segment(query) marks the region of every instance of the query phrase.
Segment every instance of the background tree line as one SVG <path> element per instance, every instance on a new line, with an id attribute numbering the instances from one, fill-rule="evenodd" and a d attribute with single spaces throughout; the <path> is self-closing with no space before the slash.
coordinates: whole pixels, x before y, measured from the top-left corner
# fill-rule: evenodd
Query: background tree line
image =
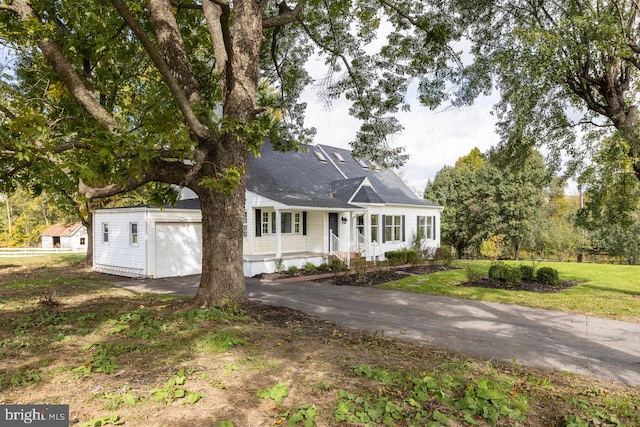
<path id="1" fill-rule="evenodd" d="M 0 193 L 0 247 L 41 247 L 41 234 L 51 225 L 59 223 L 67 225 L 79 222 L 88 227 L 90 233 L 91 209 L 113 207 L 120 207 L 144 205 L 164 206 L 172 204 L 177 200 L 178 194 L 174 188 L 161 184 L 150 184 L 135 191 L 103 199 L 91 201 L 78 199 L 74 194 L 66 194 L 61 188 L 56 191 L 46 191 L 38 187 L 30 188 L 23 186 L 17 186 L 9 193 Z M 89 262 L 91 255 L 91 248 L 88 252 Z"/>
<path id="2" fill-rule="evenodd" d="M 602 149 L 594 161 L 579 178 L 580 187 L 585 190 L 583 194 L 565 195 L 566 182 L 549 169 L 540 153 L 532 149 L 526 157 L 513 158 L 503 151 L 495 150 L 482 154 L 476 147 L 467 155 L 458 159 L 454 166 L 444 166 L 425 187 L 424 198 L 443 205 L 441 229 L 442 243 L 451 246 L 458 257 L 481 257 L 497 259 L 542 258 L 564 261 L 577 260 L 616 262 L 640 264 L 640 215 L 638 211 L 638 185 L 632 168 L 622 170 L 606 157 L 609 145 L 605 140 Z"/>

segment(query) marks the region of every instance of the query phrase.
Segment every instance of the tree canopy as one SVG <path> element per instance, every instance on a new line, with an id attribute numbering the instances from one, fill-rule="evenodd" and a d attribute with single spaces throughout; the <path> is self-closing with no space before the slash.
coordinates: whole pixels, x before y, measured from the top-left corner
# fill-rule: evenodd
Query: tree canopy
<path id="1" fill-rule="evenodd" d="M 255 152 L 267 136 L 283 150 L 309 140 L 314 131 L 302 128 L 305 105 L 298 99 L 305 86 L 320 83 L 325 101 L 344 96 L 351 102 L 351 114 L 363 123 L 352 144 L 356 154 L 386 166 L 399 165 L 407 158 L 401 148 L 390 145 L 388 136 L 402 129 L 393 113 L 409 107 L 404 95 L 415 81 L 420 102 L 433 107 L 445 101 L 466 102 L 472 97 L 465 91 L 452 92 L 448 83 L 463 83 L 459 58 L 449 43 L 460 38 L 460 30 L 441 1 L 302 0 L 289 4 L 285 1 L 255 0 L 148 1 L 4 0 L 0 3 L 0 42 L 10 49 L 14 67 L 3 72 L 0 84 L 1 155 L 0 180 L 8 188 L 20 180 L 35 179 L 41 182 L 56 182 L 86 198 L 107 197 L 154 181 L 188 187 L 199 196 L 203 215 L 203 251 L 202 282 L 194 303 L 208 305 L 235 301 L 245 296 L 242 268 L 242 222 L 244 206 L 244 173 L 250 151 Z M 304 66 L 312 55 L 323 57 L 328 71 L 322 82 L 312 82 Z"/>
<path id="2" fill-rule="evenodd" d="M 497 105 L 498 127 L 505 146 L 527 148 L 533 144 L 545 144 L 557 154 L 566 153 L 579 164 L 590 154 L 589 148 L 600 142 L 603 135 L 617 134 L 616 142 L 624 152 L 625 165 L 640 180 L 640 118 L 638 114 L 640 55 L 640 3 L 632 0 L 617 0 L 517 1 L 513 0 L 479 1 L 454 0 L 459 15 L 468 27 L 468 36 L 472 42 L 476 61 L 467 71 L 477 91 L 488 91 L 495 84 L 501 94 L 501 102 Z"/>
<path id="3" fill-rule="evenodd" d="M 463 256 L 469 248 L 478 253 L 483 242 L 496 238 L 512 248 L 514 256 L 517 260 L 521 248 L 526 244 L 531 243 L 535 226 L 542 203 L 543 191 L 548 182 L 548 174 L 542 156 L 533 150 L 524 161 L 519 162 L 504 158 L 505 154 L 501 152 L 495 152 L 484 155 L 475 147 L 468 155 L 460 158 L 453 167 L 445 166 L 436 175 L 433 181 L 429 182 L 425 189 L 424 198 L 445 206 L 441 218 L 441 228 L 443 240 L 455 248 L 459 257 Z"/>

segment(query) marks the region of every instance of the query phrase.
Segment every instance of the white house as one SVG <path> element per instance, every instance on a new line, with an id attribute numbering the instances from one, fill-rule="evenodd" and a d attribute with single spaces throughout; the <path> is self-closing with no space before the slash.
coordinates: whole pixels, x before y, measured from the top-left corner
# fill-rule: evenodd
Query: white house
<path id="1" fill-rule="evenodd" d="M 53 248 L 69 249 L 75 252 L 82 252 L 87 250 L 87 229 L 79 222 L 69 225 L 59 224 L 50 225 L 41 235 L 41 244 L 43 249 L 55 249 Z"/>
<path id="2" fill-rule="evenodd" d="M 278 262 L 286 268 L 310 262 L 319 265 L 331 255 L 337 256 L 348 262 L 352 253 L 357 253 L 369 260 L 383 259 L 386 251 L 407 248 L 420 229 L 424 248 L 439 248 L 441 207 L 417 197 L 392 170 L 384 169 L 365 159 L 354 158 L 349 150 L 322 145 L 310 145 L 297 152 L 277 152 L 268 141 L 262 146 L 260 158 L 251 156 L 248 166 L 243 251 L 244 275 L 249 276 L 274 271 Z M 198 200 L 192 190 L 184 189 L 181 200 L 174 206 L 162 209 L 148 206 L 97 210 L 94 214 L 94 270 L 123 276 L 160 278 L 200 273 L 202 252 L 201 214 Z"/>

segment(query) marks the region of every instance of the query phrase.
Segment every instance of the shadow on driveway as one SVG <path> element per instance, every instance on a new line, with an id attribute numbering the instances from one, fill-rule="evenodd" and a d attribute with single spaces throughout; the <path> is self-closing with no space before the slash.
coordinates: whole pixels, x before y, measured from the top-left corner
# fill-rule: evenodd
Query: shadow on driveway
<path id="1" fill-rule="evenodd" d="M 595 376 L 631 385 L 640 385 L 640 324 L 511 305 L 384 290 L 365 287 L 338 286 L 305 281 L 289 283 L 263 281 L 246 277 L 247 295 L 249 299 L 299 310 L 343 326 L 380 333 L 391 337 L 425 343 L 438 347 L 459 351 L 487 358 Z M 135 291 L 192 296 L 197 292 L 200 276 L 186 276 L 166 279 L 134 279 L 118 282 L 118 285 Z"/>

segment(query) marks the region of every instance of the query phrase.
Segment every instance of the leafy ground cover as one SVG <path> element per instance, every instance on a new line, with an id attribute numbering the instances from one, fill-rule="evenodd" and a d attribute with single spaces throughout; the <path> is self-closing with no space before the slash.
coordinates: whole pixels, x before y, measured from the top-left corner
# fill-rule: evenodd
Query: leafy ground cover
<path id="1" fill-rule="evenodd" d="M 558 269 L 561 281 L 573 284 L 558 292 L 533 292 L 529 290 L 506 286 L 492 288 L 482 284 L 480 278 L 487 275 L 491 261 L 456 261 L 451 265 L 458 268 L 425 275 L 406 275 L 398 280 L 379 285 L 385 289 L 389 289 L 512 304 L 576 313 L 627 321 L 640 322 L 640 266 L 580 263 L 555 263 L 507 262 L 511 265 L 533 265 L 537 268 L 546 266 Z"/>
<path id="2" fill-rule="evenodd" d="M 480 359 L 423 345 L 401 342 L 340 327 L 289 309 L 250 303 L 228 310 L 190 308 L 182 298 L 137 294 L 111 285 L 109 276 L 94 274 L 76 266 L 73 257 L 53 257 L 24 265 L 21 260 L 0 261 L 0 404 L 31 403 L 69 403 L 74 425 L 185 426 L 425 426 L 509 425 L 536 426 L 640 425 L 640 391 L 607 381 Z"/>

